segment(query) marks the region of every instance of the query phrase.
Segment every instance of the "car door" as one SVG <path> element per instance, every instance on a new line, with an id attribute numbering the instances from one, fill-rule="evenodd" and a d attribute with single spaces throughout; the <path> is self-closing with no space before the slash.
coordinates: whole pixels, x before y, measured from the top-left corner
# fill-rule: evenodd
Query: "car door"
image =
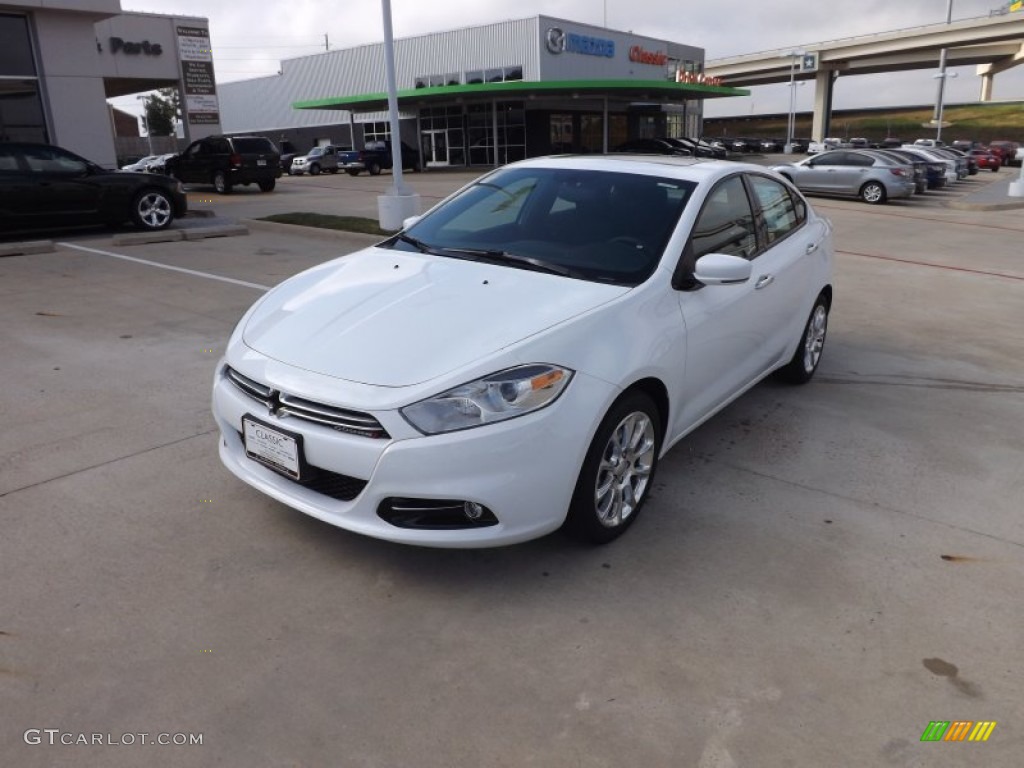
<path id="1" fill-rule="evenodd" d="M 875 159 L 867 154 L 846 151 L 840 153 L 839 165 L 830 178 L 835 187 L 829 191 L 836 194 L 849 195 L 857 195 L 861 187 L 869 178 L 869 174 L 875 163 Z"/>
<path id="2" fill-rule="evenodd" d="M 802 197 L 779 180 L 758 173 L 750 173 L 746 177 L 755 211 L 754 215 L 759 229 L 761 248 L 753 260 L 754 293 L 751 310 L 764 331 L 762 348 L 758 350 L 760 368 L 755 377 L 759 377 L 786 360 L 785 353 L 802 331 L 809 311 L 817 270 L 810 268 L 809 260 L 818 258 L 827 234 L 827 224 L 820 220 L 808 221 L 807 206 Z"/>
<path id="3" fill-rule="evenodd" d="M 183 182 L 191 182 L 206 181 L 205 177 L 200 176 L 202 164 L 202 151 L 204 144 L 201 139 L 189 145 L 181 154 L 176 162 L 175 169 L 175 176 Z"/>
<path id="4" fill-rule="evenodd" d="M 838 187 L 837 176 L 842 170 L 842 157 L 845 153 L 837 151 L 831 151 L 820 154 L 806 164 L 806 172 L 800 176 L 798 184 L 800 189 L 811 192 L 830 193 L 835 193 Z"/>
<path id="5" fill-rule="evenodd" d="M 60 148 L 47 146 L 26 146 L 21 154 L 28 182 L 24 198 L 20 204 L 27 214 L 40 218 L 68 220 L 86 219 L 97 215 L 102 203 L 103 187 L 99 184 L 86 161 Z"/>
<path id="6" fill-rule="evenodd" d="M 742 390 L 762 366 L 759 351 L 768 336 L 753 312 L 755 281 L 729 285 L 703 285 L 693 278 L 696 263 L 702 256 L 713 253 L 753 258 L 758 252 L 758 239 L 753 209 L 741 174 L 736 174 L 717 183 L 708 195 L 696 220 L 673 280 L 676 290 L 686 341 L 686 363 L 680 391 L 675 399 L 683 405 L 679 423 L 683 431 L 698 423 Z"/>
<path id="7" fill-rule="evenodd" d="M 779 365 L 785 351 L 798 336 L 805 320 L 814 271 L 806 267 L 806 260 L 816 255 L 827 233 L 825 223 L 809 224 L 805 200 L 781 182 L 762 174 L 738 174 L 720 182 L 705 201 L 674 279 L 687 340 L 686 362 L 681 395 L 683 430 L 695 425 Z M 724 253 L 752 260 L 752 277 L 743 284 L 703 286 L 691 278 L 697 260 L 707 253 Z"/>

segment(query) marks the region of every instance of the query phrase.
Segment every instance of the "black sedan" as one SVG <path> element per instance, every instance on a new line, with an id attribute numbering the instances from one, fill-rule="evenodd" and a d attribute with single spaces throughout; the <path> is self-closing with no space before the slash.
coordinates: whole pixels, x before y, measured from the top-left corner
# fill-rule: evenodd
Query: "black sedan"
<path id="1" fill-rule="evenodd" d="M 114 226 L 129 220 L 143 230 L 160 230 L 170 225 L 174 218 L 183 216 L 187 210 L 186 195 L 179 181 L 162 175 L 107 170 L 62 148 L 40 144 L 0 143 L 0 230 L 24 230 L 58 226 L 73 226 L 98 223 Z"/>

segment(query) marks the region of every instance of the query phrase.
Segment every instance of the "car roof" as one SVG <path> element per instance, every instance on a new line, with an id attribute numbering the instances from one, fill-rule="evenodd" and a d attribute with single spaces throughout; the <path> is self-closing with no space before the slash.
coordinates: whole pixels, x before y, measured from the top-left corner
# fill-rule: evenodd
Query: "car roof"
<path id="1" fill-rule="evenodd" d="M 701 183 L 713 181 L 738 171 L 772 173 L 766 167 L 753 164 L 703 158 L 654 154 L 610 154 L 606 155 L 564 155 L 535 158 L 517 162 L 514 167 L 529 167 L 560 168 L 572 170 L 590 170 L 629 173 L 644 175 L 658 175 Z"/>

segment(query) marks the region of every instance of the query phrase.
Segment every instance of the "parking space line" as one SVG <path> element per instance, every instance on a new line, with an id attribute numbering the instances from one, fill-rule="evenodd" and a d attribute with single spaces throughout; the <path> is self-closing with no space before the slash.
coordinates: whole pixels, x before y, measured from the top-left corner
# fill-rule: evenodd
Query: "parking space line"
<path id="1" fill-rule="evenodd" d="M 1024 281 L 1024 276 L 953 266 L 887 256 L 876 254 L 863 253 L 837 249 L 835 253 L 888 261 L 918 266 L 983 275 L 1007 279 Z"/>
<path id="2" fill-rule="evenodd" d="M 271 286 L 263 285 L 222 276 L 147 260 L 65 242 L 57 242 L 57 246 L 110 257 L 167 270 L 232 284 L 264 291 L 269 290 Z"/>

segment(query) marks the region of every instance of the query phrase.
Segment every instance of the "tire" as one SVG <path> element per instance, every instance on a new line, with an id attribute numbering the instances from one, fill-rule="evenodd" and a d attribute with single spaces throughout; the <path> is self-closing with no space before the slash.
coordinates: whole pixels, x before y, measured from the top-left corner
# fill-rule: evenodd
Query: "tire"
<path id="1" fill-rule="evenodd" d="M 359 175 L 360 171 L 357 169 L 347 169 L 346 172 L 349 175 L 354 177 Z"/>
<path id="2" fill-rule="evenodd" d="M 628 392 L 613 405 L 600 424 L 584 459 L 571 502 L 564 528 L 573 537 L 595 544 L 610 542 L 625 532 L 638 516 L 651 490 L 662 442 L 660 413 L 653 400 L 643 391 Z"/>
<path id="3" fill-rule="evenodd" d="M 213 176 L 212 182 L 215 189 L 219 194 L 231 194 L 232 186 L 228 180 L 224 171 L 216 171 Z"/>
<path id="4" fill-rule="evenodd" d="M 860 199 L 869 204 L 880 204 L 886 202 L 886 191 L 883 185 L 877 182 L 869 181 L 862 186 L 859 192 Z"/>
<path id="5" fill-rule="evenodd" d="M 308 170 L 309 170 L 310 175 L 315 176 L 319 175 L 321 170 L 319 164 L 313 163 L 315 164 L 310 165 Z"/>
<path id="6" fill-rule="evenodd" d="M 136 227 L 149 231 L 155 231 L 167 228 L 172 222 L 174 217 L 173 204 L 168 194 L 160 189 L 151 188 L 142 190 L 133 199 L 131 211 L 131 218 Z"/>
<path id="7" fill-rule="evenodd" d="M 797 385 L 807 383 L 813 376 L 819 365 L 827 333 L 828 317 L 830 306 L 825 295 L 820 295 L 817 299 L 806 323 L 795 353 L 789 362 L 776 373 L 780 380 Z"/>
<path id="8" fill-rule="evenodd" d="M 332 169 L 328 169 L 331 174 L 336 174 L 338 173 L 338 169 L 336 168 L 330 168 Z"/>
<path id="9" fill-rule="evenodd" d="M 379 163 L 372 162 L 368 165 L 367 169 L 370 175 L 375 176 L 380 175 L 381 171 L 381 167 Z"/>
<path id="10" fill-rule="evenodd" d="M 994 173 L 999 171 L 1001 169 L 997 166 L 993 166 L 990 170 Z"/>
<path id="11" fill-rule="evenodd" d="M 266 193 L 270 192 L 274 190 L 276 186 L 276 179 L 271 179 L 267 180 L 258 182 L 259 189 L 263 192 Z"/>

